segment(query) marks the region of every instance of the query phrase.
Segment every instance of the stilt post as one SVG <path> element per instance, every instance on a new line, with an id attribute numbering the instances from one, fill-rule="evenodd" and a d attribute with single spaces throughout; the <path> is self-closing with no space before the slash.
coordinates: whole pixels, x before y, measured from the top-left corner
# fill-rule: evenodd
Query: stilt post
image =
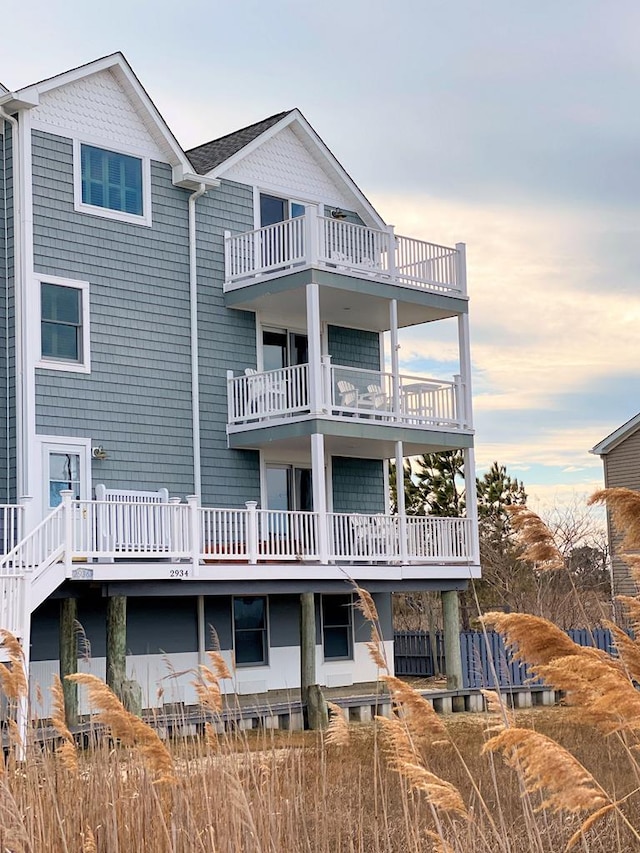
<path id="1" fill-rule="evenodd" d="M 441 591 L 444 629 L 445 662 L 448 690 L 461 690 L 463 686 L 460 638 L 460 617 L 458 592 L 454 590 Z"/>
<path id="2" fill-rule="evenodd" d="M 77 614 L 77 600 L 73 598 L 65 598 L 60 601 L 59 644 L 60 677 L 62 682 L 65 710 L 65 718 L 67 726 L 71 728 L 78 724 L 78 689 L 76 684 L 68 680 L 66 676 L 77 673 L 77 638 L 76 634 Z"/>
<path id="3" fill-rule="evenodd" d="M 328 710 L 321 690 L 316 681 L 315 652 L 316 644 L 315 600 L 313 592 L 305 592 L 300 595 L 300 638 L 301 660 L 301 700 L 305 709 L 305 715 L 306 729 L 323 729 L 328 723 Z"/>
<path id="4" fill-rule="evenodd" d="M 123 686 L 126 679 L 126 596 L 116 595 L 107 599 L 106 652 L 106 678 L 107 684 L 122 701 L 123 699 Z"/>

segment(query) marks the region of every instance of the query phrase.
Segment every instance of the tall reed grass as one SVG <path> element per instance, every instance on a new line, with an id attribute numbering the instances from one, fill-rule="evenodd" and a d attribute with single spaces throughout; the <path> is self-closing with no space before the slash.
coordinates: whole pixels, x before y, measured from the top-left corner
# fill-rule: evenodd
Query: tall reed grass
<path id="1" fill-rule="evenodd" d="M 72 677 L 88 691 L 94 715 L 82 749 L 65 724 L 63 692 L 59 680 L 52 685 L 52 736 L 41 743 L 29 729 L 25 745 L 12 716 L 27 696 L 20 646 L 8 633 L 1 636 L 11 664 L 0 666 L 0 686 L 9 703 L 5 759 L 0 775 L 0 851 L 22 852 L 59 851 L 66 853 L 170 853 L 253 851 L 261 853 L 427 853 L 520 853 L 555 853 L 564 849 L 610 853 L 640 849 L 640 692 L 640 645 L 612 624 L 618 657 L 576 645 L 549 621 L 524 614 L 487 613 L 482 621 L 502 632 L 509 647 L 549 683 L 566 693 L 568 708 L 515 714 L 496 692 L 486 691 L 487 715 L 439 717 L 422 694 L 389 673 L 374 604 L 367 592 L 359 589 L 359 606 L 371 624 L 370 651 L 393 702 L 393 717 L 377 719 L 374 725 L 349 725 L 338 705 L 330 705 L 330 726 L 322 733 L 222 730 L 220 679 L 231 676 L 219 654 L 211 653 L 209 663 L 194 675 L 200 704 L 210 720 L 202 737 L 162 741 L 150 725 L 127 711 L 103 682 L 87 674 Z M 553 540 L 535 515 L 518 506 L 513 517 L 527 556 L 545 570 L 558 566 Z M 629 513 L 629 498 L 611 489 L 596 496 Z M 633 622 L 640 623 L 640 606 L 636 598 L 625 602 Z M 640 548 L 640 522 L 625 547 Z"/>

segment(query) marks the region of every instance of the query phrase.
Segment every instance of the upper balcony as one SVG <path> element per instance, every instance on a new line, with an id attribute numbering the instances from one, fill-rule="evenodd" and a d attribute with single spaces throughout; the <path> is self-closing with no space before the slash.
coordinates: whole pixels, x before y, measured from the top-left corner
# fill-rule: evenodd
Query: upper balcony
<path id="1" fill-rule="evenodd" d="M 373 315 L 376 297 L 381 301 L 395 299 L 409 302 L 405 314 L 399 313 L 400 326 L 460 313 L 466 301 L 466 273 L 464 243 L 452 248 L 394 234 L 393 227 L 383 230 L 319 215 L 317 206 L 307 205 L 303 215 L 241 234 L 225 233 L 225 275 L 224 290 L 229 305 L 260 310 L 265 306 L 259 301 L 264 290 L 273 299 L 282 288 L 289 290 L 309 281 L 300 274 L 309 270 L 316 271 L 315 280 L 334 288 L 359 292 L 362 300 L 350 307 L 365 314 L 368 328 L 387 328 L 388 308 L 383 309 L 380 323 Z M 329 299 L 323 307 L 323 318 L 337 323 L 346 304 L 344 299 L 334 306 Z M 416 318 L 415 306 L 431 306 L 431 314 Z M 288 311 L 295 310 L 289 292 L 280 304 Z M 267 282 L 272 285 L 267 290 L 256 286 Z"/>

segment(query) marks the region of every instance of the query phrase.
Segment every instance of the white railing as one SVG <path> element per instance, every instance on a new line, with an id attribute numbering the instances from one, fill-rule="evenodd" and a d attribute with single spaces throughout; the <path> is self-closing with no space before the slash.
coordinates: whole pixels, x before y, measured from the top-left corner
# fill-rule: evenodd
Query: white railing
<path id="1" fill-rule="evenodd" d="M 211 559 L 216 562 L 234 560 L 247 561 L 248 527 L 248 509 L 234 509 L 200 508 L 201 519 L 200 523 L 201 535 L 200 551 L 205 559 Z"/>
<path id="2" fill-rule="evenodd" d="M 389 232 L 366 227 L 342 220 L 323 217 L 319 217 L 321 238 L 319 248 L 319 262 L 338 269 L 359 270 L 388 276 L 392 271 L 390 262 L 392 258 L 389 252 L 389 247 L 391 236 Z"/>
<path id="3" fill-rule="evenodd" d="M 460 289 L 457 266 L 459 253 L 456 249 L 429 243 L 411 238 L 396 235 L 396 252 L 395 263 L 397 279 L 402 284 L 417 286 L 426 289 L 446 292 L 452 290 Z"/>
<path id="4" fill-rule="evenodd" d="M 258 553 L 261 560 L 318 560 L 318 515 L 312 512 L 267 510 L 257 510 L 258 532 Z"/>
<path id="5" fill-rule="evenodd" d="M 26 611 L 26 581 L 23 575 L 6 575 L 0 574 L 0 628 L 7 630 L 15 636 L 21 638 L 24 634 Z"/>
<path id="6" fill-rule="evenodd" d="M 88 558 L 158 557 L 176 559 L 188 558 L 192 554 L 191 541 L 189 506 L 173 500 L 169 502 L 145 501 L 144 500 L 72 501 L 71 508 L 72 553 L 76 557 L 80 556 Z"/>
<path id="7" fill-rule="evenodd" d="M 345 413 L 388 421 L 460 428 L 464 420 L 461 413 L 460 377 L 453 382 L 401 374 L 395 383 L 393 373 L 332 365 L 330 369 L 331 411 Z"/>
<path id="8" fill-rule="evenodd" d="M 442 560 L 467 560 L 472 553 L 473 535 L 472 520 L 468 518 L 452 518 L 428 516 L 410 516 L 405 519 L 407 535 L 407 556 L 409 560 L 423 560 L 427 561 Z"/>
<path id="9" fill-rule="evenodd" d="M 225 252 L 227 278 L 232 281 L 258 274 L 264 274 L 304 262 L 305 258 L 305 217 L 297 217 L 288 220 L 238 235 L 226 235 Z"/>
<path id="10" fill-rule="evenodd" d="M 329 527 L 329 546 L 331 559 L 338 561 L 396 561 L 400 559 L 399 520 L 397 516 L 385 515 L 369 515 L 342 513 L 332 513 L 328 515 Z"/>
<path id="11" fill-rule="evenodd" d="M 309 364 L 304 364 L 260 373 L 251 371 L 235 378 L 231 370 L 227 373 L 228 387 L 228 407 L 229 423 L 238 423 L 300 413 L 309 409 Z"/>
<path id="12" fill-rule="evenodd" d="M 58 560 L 64 552 L 65 534 L 63 506 L 61 505 L 53 511 L 7 553 L 0 558 L 0 576 L 21 576 L 27 572 L 31 572 L 45 568 Z"/>
<path id="13" fill-rule="evenodd" d="M 0 555 L 6 554 L 13 549 L 18 542 L 23 538 L 22 531 L 23 527 L 24 507 L 20 505 L 5 504 L 0 506 Z"/>
<path id="14" fill-rule="evenodd" d="M 465 293 L 462 247 L 451 248 L 393 234 L 393 230 L 377 229 L 334 218 L 319 216 L 315 205 L 307 205 L 305 215 L 237 235 L 225 232 L 225 289 L 246 284 L 261 276 L 283 272 L 299 266 L 320 266 L 371 278 L 389 283 L 446 293 Z"/>
<path id="15" fill-rule="evenodd" d="M 325 357 L 322 367 L 325 376 L 322 385 L 321 407 L 333 415 L 347 415 L 398 423 L 459 429 L 466 425 L 462 408 L 463 397 L 458 376 L 454 382 L 401 374 L 395 383 L 392 373 L 333 365 Z M 309 364 L 304 364 L 261 373 L 251 371 L 248 375 L 234 376 L 232 370 L 227 373 L 228 393 L 228 424 L 241 424 L 309 413 L 311 404 L 309 390 Z"/>

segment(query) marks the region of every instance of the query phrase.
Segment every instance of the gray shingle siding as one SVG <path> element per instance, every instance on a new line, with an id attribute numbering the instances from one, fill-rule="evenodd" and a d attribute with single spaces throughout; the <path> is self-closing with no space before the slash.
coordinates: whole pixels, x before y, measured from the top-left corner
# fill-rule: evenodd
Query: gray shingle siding
<path id="1" fill-rule="evenodd" d="M 170 166 L 152 162 L 152 229 L 74 211 L 72 141 L 43 132 L 33 134 L 34 258 L 36 272 L 89 281 L 91 312 L 91 375 L 37 369 L 36 375 L 36 428 L 38 433 L 85 437 L 105 447 L 109 458 L 93 464 L 93 481 L 119 488 L 157 488 L 166 485 L 174 495 L 193 492 L 193 472 L 190 371 L 188 231 L 186 192 L 172 186 Z"/>
<path id="2" fill-rule="evenodd" d="M 352 458 L 348 457 L 332 457 L 333 511 L 341 513 L 380 513 L 386 511 L 384 493 L 384 469 L 382 460 Z"/>
<path id="3" fill-rule="evenodd" d="M 333 364 L 364 369 L 380 370 L 380 338 L 377 332 L 361 330 L 336 326 L 328 326 L 328 350 Z"/>
<path id="4" fill-rule="evenodd" d="M 223 285 L 224 273 L 224 230 L 244 232 L 253 228 L 253 188 L 224 180 L 219 188 L 208 193 L 198 201 L 198 294 L 199 354 L 202 467 L 202 491 L 204 504 L 211 506 L 243 507 L 247 500 L 260 501 L 259 457 L 257 451 L 236 451 L 227 449 L 226 427 L 227 417 L 226 370 L 232 370 L 237 374 L 257 365 L 255 314 L 224 307 Z"/>

